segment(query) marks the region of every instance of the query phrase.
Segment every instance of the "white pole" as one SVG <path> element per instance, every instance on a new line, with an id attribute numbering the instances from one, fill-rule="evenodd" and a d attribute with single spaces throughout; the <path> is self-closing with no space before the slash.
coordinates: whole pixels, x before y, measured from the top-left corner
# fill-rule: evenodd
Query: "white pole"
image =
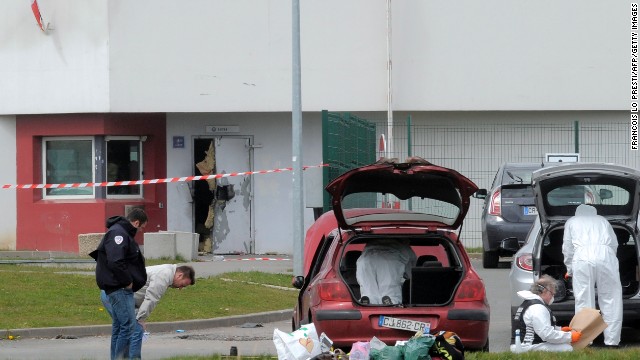
<path id="1" fill-rule="evenodd" d="M 387 158 L 393 158 L 393 124 L 392 101 L 392 33 L 391 4 L 391 0 L 387 0 L 387 80 L 388 84 L 387 93 L 387 141 L 386 145 L 387 151 Z"/>
<path id="2" fill-rule="evenodd" d="M 302 136 L 301 86 L 301 66 L 300 43 L 300 15 L 299 0 L 293 0 L 292 3 L 292 164 L 293 172 L 292 176 L 293 180 L 292 194 L 293 232 L 293 268 L 294 276 L 299 276 L 303 275 L 303 244 L 304 240 L 303 197 L 302 154 L 301 140 Z"/>

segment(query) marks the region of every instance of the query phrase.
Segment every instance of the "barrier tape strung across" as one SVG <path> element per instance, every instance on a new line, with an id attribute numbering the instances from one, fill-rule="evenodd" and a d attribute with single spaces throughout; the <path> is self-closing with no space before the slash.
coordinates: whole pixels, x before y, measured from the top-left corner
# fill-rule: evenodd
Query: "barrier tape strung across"
<path id="1" fill-rule="evenodd" d="M 199 180 L 217 179 L 226 177 L 245 176 L 259 174 L 277 173 L 289 171 L 293 171 L 292 167 L 284 168 L 269 170 L 238 172 L 219 174 L 182 177 L 177 177 L 160 179 L 138 180 L 94 183 L 93 182 L 85 183 L 72 183 L 50 184 L 6 184 L 2 185 L 2 189 L 16 189 L 69 188 L 97 187 L 112 186 L 148 185 L 152 184 L 169 183 Z M 321 165 L 303 166 L 303 171 L 310 168 L 325 167 L 329 164 L 319 164 Z"/>
<path id="2" fill-rule="evenodd" d="M 292 260 L 289 258 L 245 258 L 227 259 L 226 258 L 221 261 L 283 261 Z"/>

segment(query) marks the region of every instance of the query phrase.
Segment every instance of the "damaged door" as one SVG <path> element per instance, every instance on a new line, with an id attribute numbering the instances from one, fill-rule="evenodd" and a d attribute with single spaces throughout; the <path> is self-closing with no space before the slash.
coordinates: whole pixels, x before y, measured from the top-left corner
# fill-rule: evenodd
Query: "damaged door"
<path id="1" fill-rule="evenodd" d="M 251 222 L 251 176 L 230 176 L 217 179 L 215 197 L 213 201 L 214 221 L 212 233 L 213 237 L 212 251 L 216 254 L 243 253 L 252 253 Z M 251 171 L 250 156 L 250 139 L 238 137 L 218 137 L 214 139 L 215 153 L 216 173 L 221 174 Z"/>

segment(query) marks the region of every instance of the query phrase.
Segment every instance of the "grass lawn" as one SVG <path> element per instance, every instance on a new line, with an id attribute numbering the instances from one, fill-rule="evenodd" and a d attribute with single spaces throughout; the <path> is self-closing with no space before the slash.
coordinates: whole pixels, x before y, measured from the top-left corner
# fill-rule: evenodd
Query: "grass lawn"
<path id="1" fill-rule="evenodd" d="M 4 310 L 0 320 L 0 330 L 43 327 L 110 324 L 112 320 L 102 306 L 93 271 L 74 268 L 49 267 L 6 264 L 0 264 L 0 309 Z M 195 286 L 191 286 L 181 290 L 171 289 L 167 291 L 149 319 L 150 323 L 154 322 L 212 318 L 285 309 L 294 307 L 297 291 L 291 291 L 291 274 L 273 274 L 257 272 L 234 272 L 208 278 L 198 278 Z M 261 284 L 277 285 L 283 288 L 268 287 Z"/>

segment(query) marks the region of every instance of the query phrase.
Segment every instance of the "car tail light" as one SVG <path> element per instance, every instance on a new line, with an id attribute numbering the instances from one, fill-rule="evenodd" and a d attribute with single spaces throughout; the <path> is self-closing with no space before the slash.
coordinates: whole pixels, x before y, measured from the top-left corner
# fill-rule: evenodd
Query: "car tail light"
<path id="1" fill-rule="evenodd" d="M 317 287 L 318 294 L 321 299 L 327 301 L 351 301 L 351 295 L 347 287 L 341 280 L 335 279 L 327 279 L 319 283 Z"/>
<path id="2" fill-rule="evenodd" d="M 501 216 L 501 192 L 498 188 L 491 196 L 491 200 L 489 209 L 489 213 L 490 215 L 494 215 Z"/>
<path id="3" fill-rule="evenodd" d="M 516 257 L 515 263 L 517 267 L 527 271 L 532 271 L 533 269 L 533 261 L 532 254 L 530 253 L 524 253 Z"/>
<path id="4" fill-rule="evenodd" d="M 485 289 L 484 284 L 482 280 L 476 279 L 468 279 L 463 281 L 459 287 L 455 297 L 455 301 L 463 302 L 468 301 L 483 301 L 485 298 Z"/>

